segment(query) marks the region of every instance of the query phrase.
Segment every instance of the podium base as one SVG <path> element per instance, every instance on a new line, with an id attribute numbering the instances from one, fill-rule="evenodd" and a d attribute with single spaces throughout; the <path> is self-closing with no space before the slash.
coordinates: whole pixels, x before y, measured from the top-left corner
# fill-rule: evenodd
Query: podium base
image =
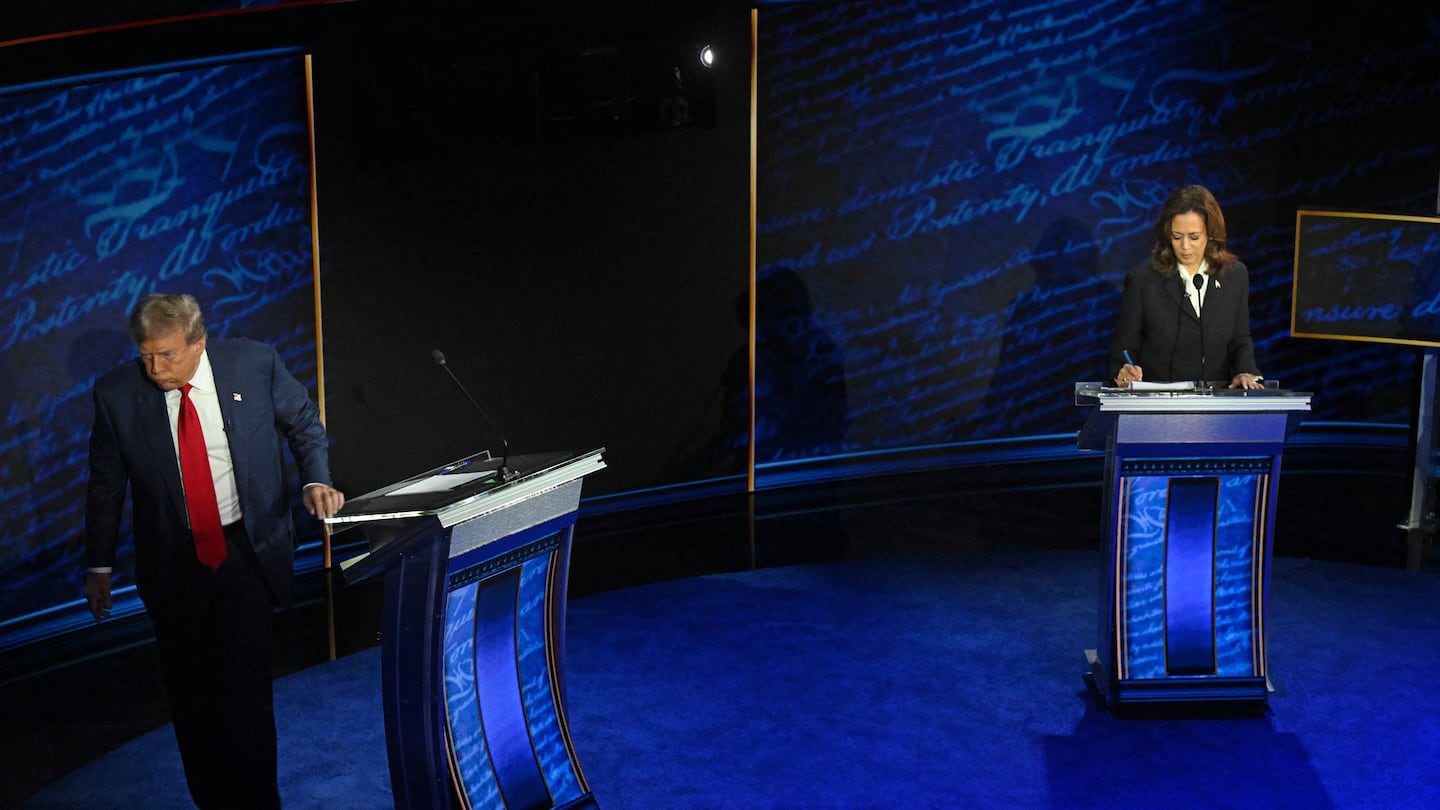
<path id="1" fill-rule="evenodd" d="M 1243 714 L 1268 708 L 1268 698 L 1277 691 L 1268 677 L 1189 676 L 1151 679 L 1112 679 L 1106 674 L 1096 649 L 1085 649 L 1087 668 L 1083 676 L 1089 690 L 1113 711 L 1136 706 L 1176 707 L 1187 706 L 1234 707 Z"/>

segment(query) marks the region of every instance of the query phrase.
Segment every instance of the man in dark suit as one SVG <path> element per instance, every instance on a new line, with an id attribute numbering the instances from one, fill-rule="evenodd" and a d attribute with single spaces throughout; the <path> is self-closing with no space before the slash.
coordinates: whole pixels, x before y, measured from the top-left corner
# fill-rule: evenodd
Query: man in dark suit
<path id="1" fill-rule="evenodd" d="M 318 518 L 335 514 L 345 497 L 331 486 L 325 432 L 315 404 L 269 346 L 246 340 L 207 341 L 202 313 L 193 296 L 156 294 L 143 299 L 130 316 L 130 332 L 140 356 L 104 374 L 95 384 L 86 513 L 87 545 L 86 599 L 97 621 L 111 609 L 111 578 L 127 487 L 131 493 L 137 589 L 153 622 L 174 728 L 192 797 L 199 807 L 279 807 L 271 675 L 271 643 L 274 609 L 290 605 L 295 538 L 289 510 L 280 438 L 284 437 L 299 468 L 305 508 Z"/>

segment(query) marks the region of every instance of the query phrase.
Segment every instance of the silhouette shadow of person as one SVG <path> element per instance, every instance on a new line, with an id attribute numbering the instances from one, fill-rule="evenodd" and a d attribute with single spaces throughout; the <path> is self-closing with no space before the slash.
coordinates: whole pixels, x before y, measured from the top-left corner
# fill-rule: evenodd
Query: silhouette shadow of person
<path id="1" fill-rule="evenodd" d="M 756 292 L 754 420 L 756 463 L 826 456 L 841 451 L 850 422 L 843 356 L 837 341 L 816 322 L 809 292 L 794 270 L 781 269 L 768 272 L 757 282 Z M 720 378 L 719 390 L 706 415 L 719 408 L 718 425 L 706 439 L 670 464 L 671 476 L 742 473 L 750 437 L 750 350 L 744 343 L 732 352 Z M 734 318 L 743 328 L 749 325 L 749 290 L 733 298 Z"/>
<path id="2" fill-rule="evenodd" d="M 794 270 L 782 269 L 769 272 L 757 284 L 755 422 L 756 462 L 819 457 L 841 452 L 850 422 L 843 354 L 837 341 L 817 323 L 809 291 Z"/>
<path id="3" fill-rule="evenodd" d="M 1078 219 L 1058 218 L 1043 229 L 1032 253 L 1033 286 L 1019 294 L 1008 307 L 996 370 L 986 396 L 987 423 L 994 435 L 1014 435 L 1039 431 L 1055 433 L 1058 426 L 1077 427 L 1084 414 L 1073 406 L 1073 383 L 1103 378 L 1107 353 L 1106 341 L 1100 338 L 1115 316 L 1114 288 L 1099 276 L 1099 250 L 1088 227 Z"/>

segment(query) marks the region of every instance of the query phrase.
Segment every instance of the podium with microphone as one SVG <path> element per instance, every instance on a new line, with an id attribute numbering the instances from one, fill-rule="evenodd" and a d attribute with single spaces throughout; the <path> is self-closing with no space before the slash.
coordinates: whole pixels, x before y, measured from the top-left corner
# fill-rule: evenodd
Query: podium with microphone
<path id="1" fill-rule="evenodd" d="M 1213 388 L 1193 384 L 1142 391 L 1079 382 L 1075 388 L 1076 404 L 1094 409 L 1077 436 L 1079 449 L 1105 452 L 1099 636 L 1096 649 L 1086 650 L 1090 682 L 1113 710 L 1132 704 L 1215 702 L 1262 704 L 1270 697 L 1266 653 L 1267 591 L 1283 444 L 1310 408 L 1310 394 L 1271 388 L 1260 390 Z"/>
<path id="2" fill-rule="evenodd" d="M 502 480 L 507 481 L 511 480 L 515 474 L 509 465 L 509 444 L 503 433 L 464 386 L 456 375 L 450 368 L 443 352 L 438 349 L 432 349 L 431 355 L 432 359 L 451 379 L 472 407 L 492 431 L 497 435 L 502 447 L 502 458 L 498 469 Z"/>
<path id="3" fill-rule="evenodd" d="M 363 532 L 368 551 L 341 563 L 342 574 L 351 584 L 383 576 L 382 687 L 391 788 L 396 808 L 597 808 L 581 767 L 566 719 L 563 657 L 568 566 L 583 479 L 605 467 L 602 449 L 511 456 L 503 435 L 500 459 L 485 450 L 349 500 L 338 514 L 326 519 L 332 533 Z M 440 351 L 431 356 L 454 379 Z M 473 407 L 499 433 L 466 391 Z"/>

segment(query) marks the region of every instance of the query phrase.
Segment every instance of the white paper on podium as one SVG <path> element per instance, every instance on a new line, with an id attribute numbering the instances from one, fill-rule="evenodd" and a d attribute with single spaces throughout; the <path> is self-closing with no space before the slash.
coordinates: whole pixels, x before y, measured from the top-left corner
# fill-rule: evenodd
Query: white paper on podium
<path id="1" fill-rule="evenodd" d="M 1146 382 L 1142 380 L 1140 381 L 1134 381 L 1129 384 L 1129 389 L 1133 391 L 1192 391 L 1196 390 L 1194 382 Z"/>
<path id="2" fill-rule="evenodd" d="M 496 471 L 490 470 L 472 473 L 450 473 L 434 475 L 407 485 L 391 492 L 385 493 L 386 497 L 392 496 L 442 492 L 450 490 L 484 478 L 494 476 Z"/>

